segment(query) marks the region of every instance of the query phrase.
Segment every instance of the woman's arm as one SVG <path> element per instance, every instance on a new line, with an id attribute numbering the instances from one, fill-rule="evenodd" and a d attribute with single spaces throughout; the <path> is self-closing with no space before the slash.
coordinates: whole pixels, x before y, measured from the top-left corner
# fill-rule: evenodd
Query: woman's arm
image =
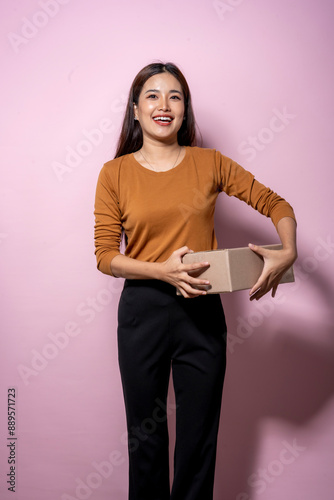
<path id="1" fill-rule="evenodd" d="M 157 262 L 146 262 L 131 258 L 120 254 L 115 256 L 112 260 L 110 265 L 112 275 L 116 277 L 120 277 L 128 279 L 156 279 L 164 281 L 171 284 L 180 290 L 181 294 L 187 298 L 195 297 L 201 295 L 206 295 L 205 291 L 196 289 L 191 285 L 206 285 L 210 283 L 206 280 L 192 277 L 187 272 L 209 267 L 209 263 L 205 262 L 190 264 L 186 265 L 182 263 L 182 256 L 193 251 L 185 246 L 174 251 L 166 261 L 161 263 Z"/>
<path id="2" fill-rule="evenodd" d="M 260 277 L 250 292 L 251 300 L 257 300 L 272 289 L 272 296 L 275 296 L 278 285 L 282 276 L 297 258 L 296 241 L 296 225 L 294 211 L 288 202 L 268 187 L 257 181 L 252 173 L 246 170 L 236 162 L 218 152 L 216 152 L 216 164 L 219 189 L 224 191 L 230 196 L 235 196 L 246 203 L 251 206 L 263 215 L 270 217 L 275 226 L 283 246 L 282 250 L 269 250 L 255 245 L 249 244 L 250 248 L 264 258 L 264 267 Z"/>
<path id="3" fill-rule="evenodd" d="M 250 300 L 259 299 L 272 289 L 272 295 L 274 298 L 279 283 L 283 275 L 294 262 L 297 258 L 296 231 L 296 221 L 291 217 L 283 217 L 277 224 L 276 228 L 283 247 L 281 250 L 270 250 L 251 244 L 248 245 L 252 250 L 263 257 L 264 261 L 264 267 L 260 277 L 256 283 L 250 291 Z"/>

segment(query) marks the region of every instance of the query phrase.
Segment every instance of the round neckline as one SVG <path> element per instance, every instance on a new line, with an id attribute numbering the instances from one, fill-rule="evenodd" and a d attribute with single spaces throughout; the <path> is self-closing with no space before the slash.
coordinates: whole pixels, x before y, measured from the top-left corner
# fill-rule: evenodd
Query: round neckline
<path id="1" fill-rule="evenodd" d="M 143 171 L 144 171 L 149 174 L 156 175 L 169 175 L 170 173 L 175 171 L 179 169 L 179 167 L 183 166 L 187 157 L 188 157 L 188 147 L 190 146 L 184 146 L 185 148 L 185 153 L 183 159 L 174 167 L 164 171 L 155 171 L 146 167 L 145 167 L 134 157 L 134 153 L 131 153 L 130 156 L 135 164 Z"/>

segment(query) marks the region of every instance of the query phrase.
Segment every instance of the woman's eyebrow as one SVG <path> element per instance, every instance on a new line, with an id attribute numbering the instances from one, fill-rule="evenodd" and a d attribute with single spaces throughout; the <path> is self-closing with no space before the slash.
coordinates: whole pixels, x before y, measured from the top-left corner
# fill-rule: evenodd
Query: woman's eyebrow
<path id="1" fill-rule="evenodd" d="M 181 95 L 182 95 L 182 92 L 178 91 L 180 90 L 172 89 L 174 90 L 170 90 L 169 93 L 177 93 Z M 146 91 L 145 94 L 149 92 L 155 92 L 159 93 L 160 91 L 157 89 L 150 89 Z"/>

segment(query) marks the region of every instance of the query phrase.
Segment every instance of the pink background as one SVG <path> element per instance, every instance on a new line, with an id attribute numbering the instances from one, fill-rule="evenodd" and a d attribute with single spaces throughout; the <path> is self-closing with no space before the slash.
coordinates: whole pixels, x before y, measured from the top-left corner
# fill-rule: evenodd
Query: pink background
<path id="1" fill-rule="evenodd" d="M 295 284 L 282 285 L 277 299 L 267 297 L 255 304 L 248 301 L 247 291 L 222 296 L 229 326 L 228 363 L 219 438 L 215 492 L 215 500 L 333 499 L 334 400 L 333 281 L 334 246 L 332 187 L 333 183 L 333 3 L 329 0 L 228 0 L 218 2 L 200 0 L 136 1 L 22 0 L 1 5 L 2 96 L 1 111 L 2 126 L 1 213 L 0 238 L 2 299 L 1 334 L 0 499 L 45 500 L 125 500 L 127 496 L 127 456 L 125 442 L 125 418 L 117 358 L 116 334 L 117 304 L 123 282 L 97 272 L 93 244 L 93 207 L 97 176 L 104 163 L 113 157 L 127 93 L 137 70 L 156 59 L 174 61 L 184 71 L 192 92 L 197 121 L 206 147 L 214 147 L 240 163 L 293 204 L 298 220 L 299 255 Z M 235 199 L 222 195 L 218 200 L 216 218 L 219 247 L 245 246 L 249 241 L 262 244 L 279 241 L 272 223 Z M 7 492 L 6 478 L 8 471 L 7 388 L 17 389 L 17 493 Z M 173 397 L 170 393 L 170 429 L 173 442 Z"/>

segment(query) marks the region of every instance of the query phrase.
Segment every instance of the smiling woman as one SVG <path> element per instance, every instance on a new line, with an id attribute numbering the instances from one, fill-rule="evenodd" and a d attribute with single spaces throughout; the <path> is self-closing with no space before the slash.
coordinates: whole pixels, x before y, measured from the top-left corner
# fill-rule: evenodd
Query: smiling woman
<path id="1" fill-rule="evenodd" d="M 134 154 L 136 160 L 143 164 L 146 168 L 150 168 L 156 171 L 163 171 L 176 166 L 178 161 L 182 161 L 184 154 L 184 148 L 178 144 L 177 136 L 185 117 L 185 107 L 183 93 L 181 85 L 177 79 L 168 72 L 155 75 L 149 78 L 145 83 L 137 103 L 134 103 L 134 111 L 135 119 L 139 122 L 143 136 L 143 145 L 139 152 Z M 154 167 L 149 159 L 153 152 L 151 147 L 155 148 L 155 144 L 157 140 L 167 145 L 175 145 L 175 148 L 169 148 L 169 158 L 166 157 L 166 151 L 162 150 L 162 154 L 159 159 L 156 157 Z"/>
<path id="2" fill-rule="evenodd" d="M 131 87 L 122 128 L 116 151 L 115 158 L 139 150 L 143 145 L 143 132 L 139 120 L 135 120 L 135 110 L 139 103 L 144 86 L 148 94 L 146 98 L 154 101 L 162 97 L 155 91 L 162 90 L 153 85 L 149 85 L 148 82 L 153 80 L 153 77 L 174 77 L 174 86 L 169 87 L 169 91 L 173 91 L 169 97 L 169 102 L 178 98 L 183 104 L 184 108 L 183 115 L 183 120 L 177 134 L 177 139 L 179 146 L 188 145 L 192 146 L 196 144 L 195 119 L 192 107 L 191 95 L 187 82 L 182 73 L 174 64 L 168 63 L 164 64 L 158 63 L 154 63 L 143 68 L 135 78 Z"/>
<path id="3" fill-rule="evenodd" d="M 265 261 L 264 271 L 250 293 L 256 300 L 272 289 L 274 294 L 282 276 L 296 258 L 294 213 L 290 205 L 269 188 L 258 182 L 250 172 L 216 150 L 196 147 L 195 122 L 188 85 L 180 70 L 173 64 L 154 63 L 143 68 L 136 77 L 131 87 L 122 129 L 115 158 L 104 165 L 98 179 L 95 207 L 95 240 L 98 269 L 108 275 L 126 278 L 118 307 L 118 356 L 124 395 L 129 440 L 129 500 L 212 500 L 217 438 L 226 361 L 226 328 L 224 312 L 219 295 L 210 295 L 196 286 L 210 285 L 208 281 L 191 276 L 192 271 L 207 269 L 208 263 L 183 264 L 182 258 L 187 252 L 217 249 L 214 225 L 215 204 L 220 191 L 237 197 L 273 220 L 284 248 L 275 251 L 252 246 L 252 250 L 262 255 Z M 167 416 L 166 411 L 154 421 L 154 427 L 147 426 L 156 412 L 158 400 L 165 409 L 171 368 L 176 401 L 176 436 L 173 487 L 170 493 Z M 120 241 L 124 232 L 126 244 L 124 255 L 120 253 Z M 194 206 L 194 193 L 201 198 L 201 204 Z"/>

